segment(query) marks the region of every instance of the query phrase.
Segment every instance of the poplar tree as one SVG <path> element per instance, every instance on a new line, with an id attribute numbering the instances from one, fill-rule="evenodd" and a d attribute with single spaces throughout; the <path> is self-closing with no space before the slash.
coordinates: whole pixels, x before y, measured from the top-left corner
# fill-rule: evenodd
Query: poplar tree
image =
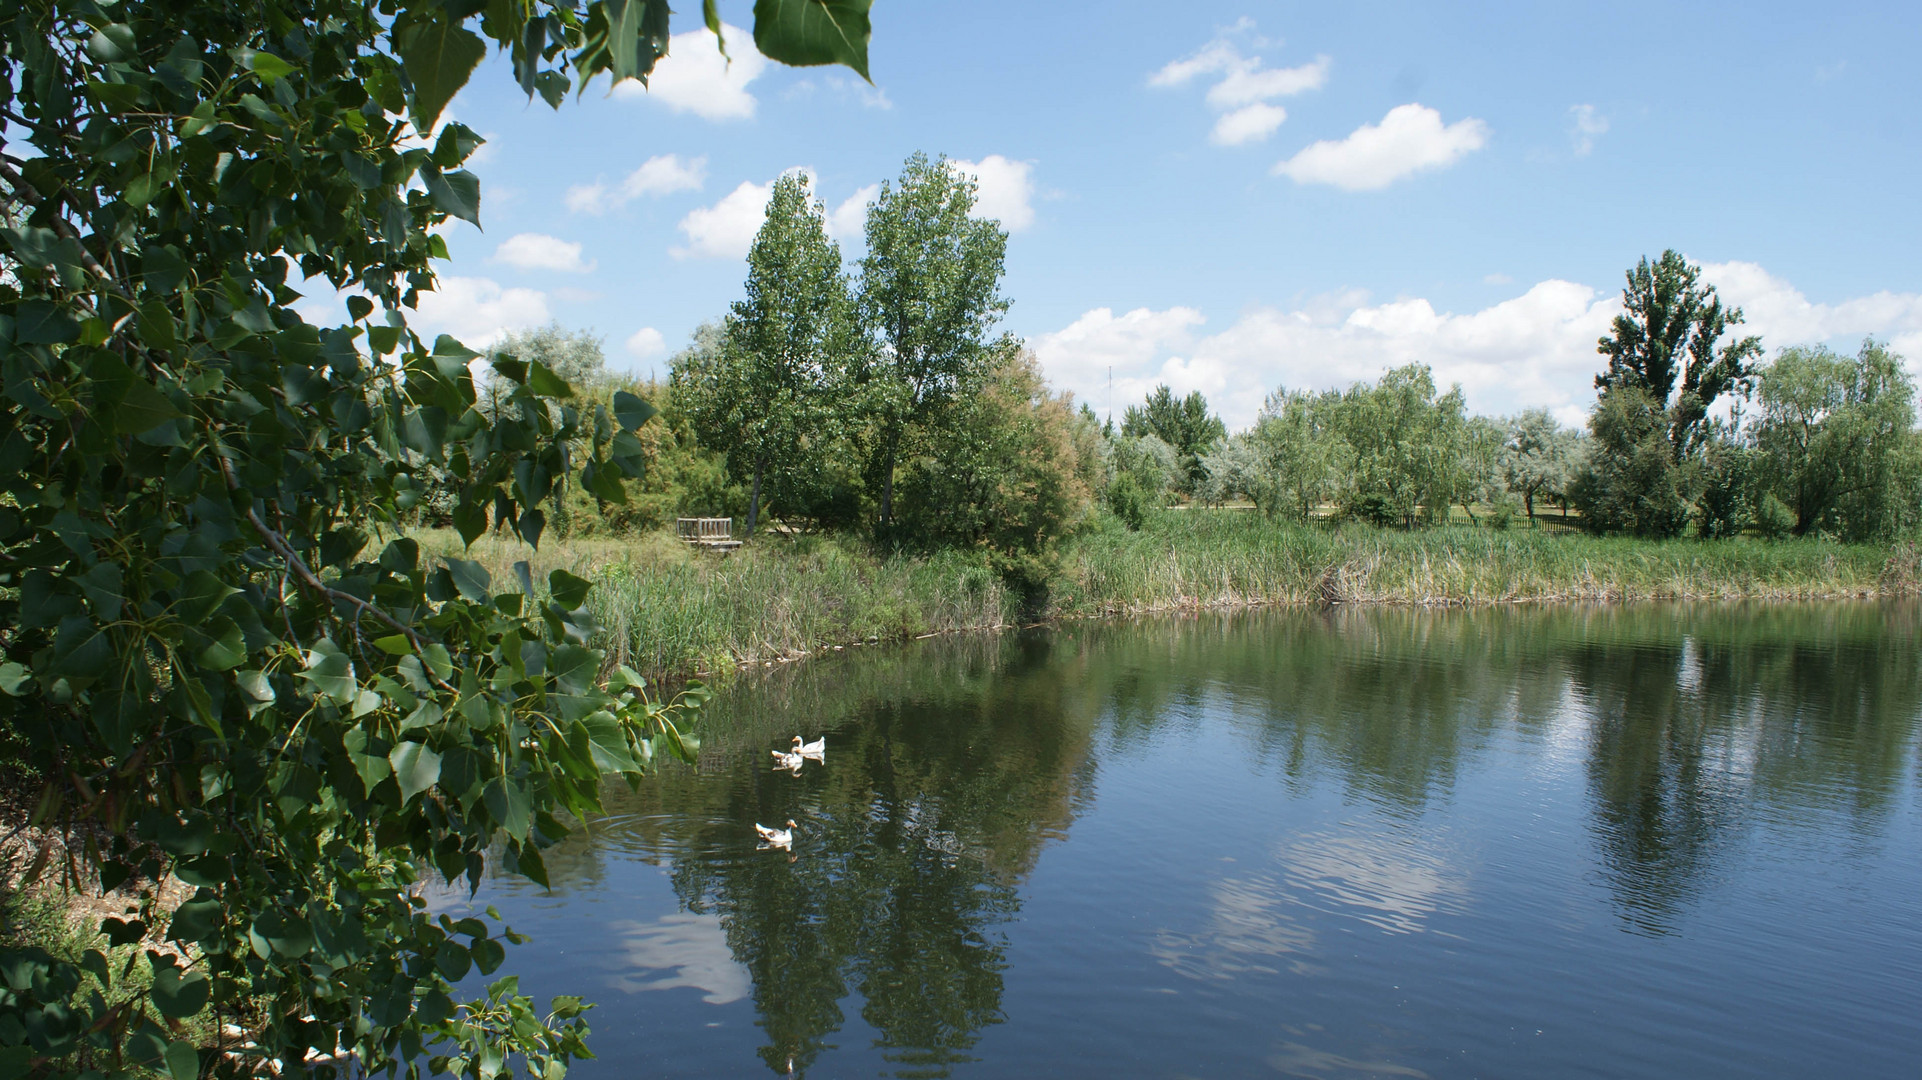
<path id="1" fill-rule="evenodd" d="M 724 451 L 732 480 L 750 485 L 745 534 L 754 533 L 764 499 L 764 486 L 773 486 L 777 498 L 792 493 L 792 478 L 807 467 L 803 457 L 823 441 L 813 437 L 833 422 L 834 402 L 844 382 L 844 367 L 850 349 L 852 305 L 838 247 L 826 234 L 824 206 L 811 196 L 807 175 L 798 172 L 782 175 L 773 186 L 765 220 L 750 250 L 744 299 L 733 304 L 725 322 L 722 348 L 701 366 L 677 366 L 673 376 L 676 393 L 683 392 L 701 442 Z"/>
<path id="2" fill-rule="evenodd" d="M 867 252 L 862 261 L 857 306 L 870 343 L 857 372 L 871 426 L 868 452 L 870 488 L 879 490 L 879 525 L 883 533 L 892 526 L 896 467 L 920 445 L 957 400 L 975 392 L 985 383 L 999 355 L 989 334 L 1010 305 L 1000 292 L 1007 236 L 996 221 L 972 217 L 978 195 L 976 181 L 941 157 L 931 161 L 919 151 L 907 159 L 897 183 L 884 182 L 866 220 Z"/>
<path id="3" fill-rule="evenodd" d="M 121 891 L 128 908 L 101 926 L 115 955 L 0 948 L 0 1069 L 8 1075 L 298 1076 L 355 1074 L 559 1077 L 585 1051 L 584 1003 L 566 996 L 539 1010 L 510 977 L 463 992 L 468 973 L 494 974 L 513 935 L 491 918 L 435 916 L 419 893 L 430 877 L 477 884 L 490 867 L 545 882 L 542 853 L 598 805 L 602 776 L 689 751 L 683 705 L 650 697 L 634 672 L 604 669 L 582 579 L 560 570 L 537 586 L 523 562 L 502 581 L 474 560 L 433 557 L 401 529 L 437 475 L 454 478 L 453 526 L 470 543 L 495 522 L 537 544 L 561 476 L 615 503 L 644 458 L 635 433 L 652 409 L 631 393 L 591 407 L 539 359 L 495 357 L 505 387 L 495 416 L 478 409 L 469 349 L 447 335 L 428 341 L 408 324 L 447 250 L 437 225 L 481 219 L 481 182 L 463 166 L 482 139 L 442 113 L 491 48 L 505 54 L 523 91 L 556 105 L 596 76 L 645 80 L 670 43 L 667 0 L 121 0 L 18 0 L 0 18 L 0 718 L 16 767 L 34 780 L 32 825 L 67 838 L 62 859 L 48 846 L 25 878 L 55 872 L 70 887 Z M 868 0 L 758 0 L 754 35 L 761 52 L 788 63 L 845 63 L 865 75 Z M 303 286 L 344 290 L 347 321 L 315 326 L 296 308 Z M 170 911 L 158 885 L 173 878 L 190 894 Z"/>

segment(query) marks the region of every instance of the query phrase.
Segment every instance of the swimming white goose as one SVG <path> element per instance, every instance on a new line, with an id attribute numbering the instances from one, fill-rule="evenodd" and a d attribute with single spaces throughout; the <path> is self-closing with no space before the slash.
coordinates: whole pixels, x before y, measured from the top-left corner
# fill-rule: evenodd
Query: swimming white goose
<path id="1" fill-rule="evenodd" d="M 775 759 L 774 769 L 786 769 L 798 775 L 802 770 L 805 759 L 802 754 L 785 752 L 778 750 L 769 751 Z"/>
<path id="2" fill-rule="evenodd" d="M 819 738 L 811 742 L 803 743 L 801 736 L 797 735 L 792 737 L 794 748 L 792 752 L 802 757 L 824 763 L 825 747 L 825 737 Z"/>
<path id="3" fill-rule="evenodd" d="M 792 819 L 788 819 L 784 829 L 773 829 L 757 823 L 754 826 L 763 848 L 790 849 L 792 842 L 792 833 L 797 823 Z"/>

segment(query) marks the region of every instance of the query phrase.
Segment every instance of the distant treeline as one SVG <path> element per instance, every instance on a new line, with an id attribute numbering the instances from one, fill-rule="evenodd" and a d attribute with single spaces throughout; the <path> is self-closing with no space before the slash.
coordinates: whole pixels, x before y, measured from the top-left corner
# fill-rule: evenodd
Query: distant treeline
<path id="1" fill-rule="evenodd" d="M 733 515 L 749 536 L 772 518 L 788 529 L 869 535 L 891 547 L 981 549 L 1014 584 L 1046 581 L 1061 538 L 1106 516 L 1136 530 L 1167 505 L 1249 502 L 1268 515 L 1298 519 L 1337 517 L 1408 529 L 1447 521 L 1458 506 L 1472 521 L 1504 529 L 1555 503 L 1592 531 L 1649 537 L 1818 534 L 1859 541 L 1911 531 L 1922 513 L 1922 439 L 1917 435 L 1913 385 L 1899 357 L 1870 340 L 1851 358 L 1819 346 L 1786 348 L 1765 362 L 1761 340 L 1732 334 L 1743 319 L 1673 250 L 1628 272 L 1622 312 L 1599 345 L 1598 399 L 1585 431 L 1564 428 L 1544 409 L 1501 418 L 1469 415 L 1459 386 L 1440 390 L 1427 366 L 1407 365 L 1343 390 L 1276 389 L 1251 428 L 1231 435 L 1199 392 L 1180 397 L 1160 386 L 1116 426 L 1049 387 L 1031 350 L 996 328 L 1009 302 L 1000 292 L 1006 237 L 996 222 L 974 218 L 975 183 L 945 161 L 916 154 L 867 208 L 866 253 L 849 273 L 803 173 L 779 178 L 749 257 L 745 296 L 672 359 L 668 381 L 634 385 L 607 372 L 598 338 L 553 326 L 508 337 L 495 351 L 541 361 L 590 398 L 635 389 L 661 410 L 639 435 L 649 466 L 646 478 L 565 493 L 552 522 L 566 534 L 650 530 L 680 515 Z"/>

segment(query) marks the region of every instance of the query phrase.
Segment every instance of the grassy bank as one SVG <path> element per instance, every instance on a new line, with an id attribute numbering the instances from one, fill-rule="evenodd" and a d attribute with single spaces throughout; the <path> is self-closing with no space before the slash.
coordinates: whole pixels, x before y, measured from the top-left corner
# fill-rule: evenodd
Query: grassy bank
<path id="1" fill-rule="evenodd" d="M 1067 545 L 1045 608 L 1028 612 L 979 557 L 960 553 L 919 556 L 879 555 L 857 540 L 814 537 L 763 539 L 726 558 L 694 551 L 661 534 L 627 540 L 551 541 L 535 554 L 517 543 L 485 538 L 469 553 L 506 584 L 514 562 L 527 559 L 538 581 L 556 567 L 599 582 L 590 599 L 613 659 L 654 675 L 724 670 L 739 664 L 798 658 L 813 650 L 1051 618 L 1074 618 L 1211 607 L 1339 602 L 1445 605 L 1662 599 L 1821 599 L 1914 593 L 1922 573 L 1914 545 L 1844 545 L 1821 541 L 1651 541 L 1592 537 L 1565 531 L 1455 527 L 1419 532 L 1275 523 L 1245 511 L 1164 514 L 1138 533 L 1112 525 L 1082 534 Z M 456 554 L 459 543 L 448 533 L 422 535 L 429 551 Z"/>

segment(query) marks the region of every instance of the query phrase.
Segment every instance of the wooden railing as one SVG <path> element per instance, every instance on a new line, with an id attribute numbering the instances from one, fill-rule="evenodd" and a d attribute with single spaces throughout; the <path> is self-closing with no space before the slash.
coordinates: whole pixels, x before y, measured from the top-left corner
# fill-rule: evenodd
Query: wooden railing
<path id="1" fill-rule="evenodd" d="M 678 518 L 676 524 L 678 538 L 688 543 L 713 547 L 733 547 L 740 543 L 731 537 L 732 518 L 728 517 L 715 518 Z"/>

